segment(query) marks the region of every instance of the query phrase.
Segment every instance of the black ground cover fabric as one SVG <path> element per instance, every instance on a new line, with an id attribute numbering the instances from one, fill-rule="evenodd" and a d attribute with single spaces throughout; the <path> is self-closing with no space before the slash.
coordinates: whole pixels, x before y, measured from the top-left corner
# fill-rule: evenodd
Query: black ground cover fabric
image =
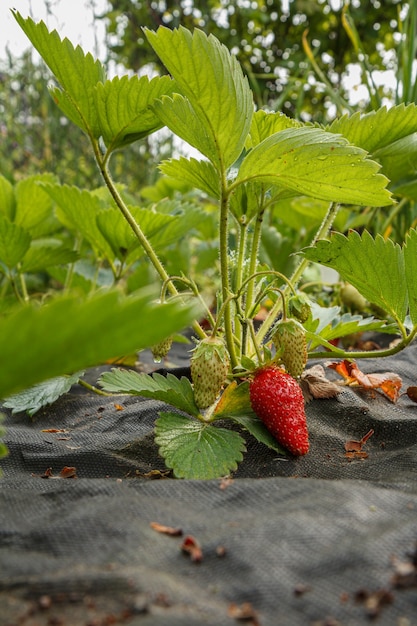
<path id="1" fill-rule="evenodd" d="M 273 626 L 352 626 L 373 623 L 389 626 L 417 626 L 417 406 L 404 394 L 395 406 L 380 394 L 347 389 L 334 400 L 314 400 L 306 406 L 312 443 L 310 453 L 301 459 L 282 458 L 247 436 L 248 453 L 231 481 L 192 481 L 167 478 L 151 479 L 165 470 L 153 440 L 153 425 L 163 403 L 125 396 L 106 398 L 77 387 L 35 416 L 5 414 L 6 440 L 10 455 L 0 463 L 4 474 L 0 482 L 0 626 L 99 626 L 107 624 L 132 624 L 136 626 L 248 625 Z M 358 362 L 364 372 L 393 371 L 403 378 L 403 388 L 417 384 L 416 344 L 394 357 Z M 359 440 L 371 429 L 375 429 L 365 448 L 369 455 L 366 459 L 346 459 L 344 444 L 349 439 Z M 202 562 L 194 562 L 180 547 L 188 534 L 202 546 Z M 156 531 L 150 524 L 156 522 L 182 531 L 183 536 L 169 536 Z M 77 478 L 59 478 L 63 467 L 75 467 Z M 94 383 L 102 367 L 88 371 L 88 379 Z M 185 356 L 177 355 L 176 364 L 185 365 Z M 64 432 L 44 432 L 56 428 Z"/>

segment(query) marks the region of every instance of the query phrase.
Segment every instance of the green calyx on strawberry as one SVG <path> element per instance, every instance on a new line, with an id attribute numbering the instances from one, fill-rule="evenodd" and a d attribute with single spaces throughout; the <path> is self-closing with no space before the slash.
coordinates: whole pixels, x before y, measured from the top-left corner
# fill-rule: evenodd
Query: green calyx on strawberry
<path id="1" fill-rule="evenodd" d="M 307 295 L 302 292 L 296 294 L 291 296 L 288 301 L 288 311 L 289 315 L 297 320 L 302 323 L 306 322 L 310 316 L 311 312 L 311 302 Z"/>
<path id="2" fill-rule="evenodd" d="M 253 410 L 266 427 L 281 445 L 297 456 L 305 455 L 309 449 L 309 441 L 303 393 L 297 381 L 289 374 L 273 365 L 268 365 L 257 370 L 249 386 L 250 401 Z"/>
<path id="3" fill-rule="evenodd" d="M 191 374 L 194 390 L 194 399 L 197 406 L 201 409 L 205 409 L 212 405 L 216 400 L 227 378 L 230 363 L 228 353 L 225 345 L 222 339 L 217 337 L 208 337 L 201 340 L 197 345 L 193 352 L 190 363 L 191 369 Z"/>
<path id="4" fill-rule="evenodd" d="M 275 326 L 273 330 L 272 340 L 276 350 L 277 355 L 284 365 L 287 372 L 295 378 L 299 378 L 304 370 L 307 360 L 307 349 L 305 331 L 302 325 L 297 321 L 293 319 L 286 319 L 278 322 Z"/>

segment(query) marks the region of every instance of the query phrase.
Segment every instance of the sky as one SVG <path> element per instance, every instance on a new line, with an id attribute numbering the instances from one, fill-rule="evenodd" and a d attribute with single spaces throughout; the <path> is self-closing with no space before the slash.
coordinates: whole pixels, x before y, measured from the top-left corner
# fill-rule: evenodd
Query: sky
<path id="1" fill-rule="evenodd" d="M 98 14 L 107 4 L 106 0 L 0 0 L 0 60 L 5 58 L 6 47 L 15 55 L 20 55 L 22 51 L 30 47 L 30 43 L 11 14 L 11 8 L 15 9 L 25 17 L 31 16 L 36 22 L 43 20 L 50 30 L 55 28 L 62 38 L 67 36 L 73 44 L 80 44 L 86 52 L 90 50 L 96 57 L 95 37 L 99 42 L 104 40 L 104 27 L 100 33 L 100 25 L 99 20 L 93 28 L 93 6 Z M 47 8 L 48 4 L 50 8 L 50 15 L 48 15 Z"/>

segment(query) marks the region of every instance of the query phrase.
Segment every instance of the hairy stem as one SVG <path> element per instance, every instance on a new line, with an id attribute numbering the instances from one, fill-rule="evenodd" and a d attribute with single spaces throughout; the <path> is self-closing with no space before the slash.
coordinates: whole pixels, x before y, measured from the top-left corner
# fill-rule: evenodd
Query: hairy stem
<path id="1" fill-rule="evenodd" d="M 398 353 L 408 346 L 414 339 L 417 333 L 417 324 L 408 335 L 395 345 L 389 348 L 376 350 L 364 351 L 346 351 L 335 347 L 329 344 L 329 350 L 324 352 L 322 351 L 314 351 L 308 353 L 308 359 L 321 359 L 325 358 L 329 360 L 333 355 L 339 358 L 345 358 L 351 360 L 392 356 Z"/>
<path id="2" fill-rule="evenodd" d="M 222 182 L 222 195 L 220 205 L 219 249 L 220 255 L 221 288 L 222 300 L 224 304 L 224 319 L 225 339 L 230 358 L 232 370 L 237 364 L 237 359 L 234 340 L 233 325 L 233 315 L 232 310 L 233 304 L 231 300 L 228 251 L 229 221 L 229 196 L 226 178 L 224 175 Z"/>
<path id="3" fill-rule="evenodd" d="M 120 195 L 113 181 L 107 166 L 108 159 L 110 155 L 108 154 L 103 157 L 99 148 L 98 142 L 94 141 L 92 143 L 96 160 L 102 176 L 108 189 L 114 200 L 118 208 L 138 239 L 147 256 L 163 282 L 167 281 L 167 288 L 172 295 L 178 295 L 178 292 L 174 284 L 169 280 L 169 276 L 151 244 Z M 201 338 L 205 338 L 205 333 L 197 321 L 194 321 L 192 326 L 197 335 Z"/>

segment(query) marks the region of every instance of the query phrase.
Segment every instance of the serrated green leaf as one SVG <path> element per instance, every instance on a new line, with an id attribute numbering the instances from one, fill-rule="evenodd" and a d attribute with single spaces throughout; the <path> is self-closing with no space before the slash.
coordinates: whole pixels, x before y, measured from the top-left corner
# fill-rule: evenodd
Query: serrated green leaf
<path id="1" fill-rule="evenodd" d="M 145 374 L 140 374 L 132 370 L 113 369 L 111 372 L 106 372 L 100 376 L 99 383 L 104 390 L 111 392 L 126 393 L 151 398 L 165 402 L 191 415 L 195 416 L 199 416 L 199 410 L 194 401 L 193 389 L 189 380 L 184 377 L 180 379 L 169 373 L 166 377 L 156 373 L 151 375 Z"/>
<path id="2" fill-rule="evenodd" d="M 162 127 L 162 123 L 150 107 L 156 98 L 172 93 L 175 84 L 168 76 L 156 77 L 150 80 L 146 75 L 141 77 L 135 76 L 124 76 L 121 78 L 117 77 L 104 83 L 98 83 L 95 89 L 95 95 L 96 107 L 99 120 L 100 131 L 108 150 L 112 151 L 127 145 L 152 133 Z"/>
<path id="3" fill-rule="evenodd" d="M 30 246 L 31 240 L 31 236 L 26 230 L 14 223 L 10 222 L 7 218 L 0 214 L 0 262 L 7 266 L 10 269 L 14 268 L 24 257 Z"/>
<path id="4" fill-rule="evenodd" d="M 391 186 L 391 190 L 396 196 L 408 198 L 414 201 L 417 201 L 417 181 L 414 174 L 409 178 L 402 177 L 399 181 Z"/>
<path id="5" fill-rule="evenodd" d="M 220 199 L 220 186 L 218 174 L 210 161 L 199 161 L 193 158 L 180 157 L 179 159 L 172 159 L 161 163 L 159 168 L 164 175 L 187 182 L 193 187 L 201 190 L 205 192 L 211 197 L 216 199 Z"/>
<path id="6" fill-rule="evenodd" d="M 184 236 L 189 237 L 193 230 L 201 232 L 201 227 L 207 219 L 207 214 L 197 205 L 176 201 L 165 200 L 155 205 L 155 210 L 157 214 L 169 214 L 170 220 L 164 227 L 153 234 L 150 238 L 153 246 L 156 251 L 166 252 L 166 247 L 179 241 Z"/>
<path id="7" fill-rule="evenodd" d="M 153 106 L 153 109 L 163 124 L 167 126 L 171 131 L 190 145 L 195 148 L 211 161 L 218 170 L 220 166 L 218 149 L 210 134 L 202 123 L 200 118 L 188 99 L 181 95 L 174 93 L 172 97 L 165 96 L 155 102 Z"/>
<path id="8" fill-rule="evenodd" d="M 96 219 L 99 230 L 111 248 L 115 257 L 124 260 L 133 261 L 130 257 L 133 251 L 139 248 L 140 244 L 132 229 L 121 213 L 118 209 L 107 209 L 99 212 Z M 139 207 L 128 207 L 131 213 L 148 239 L 152 241 L 152 238 L 158 233 L 165 230 L 175 218 L 167 215 L 163 215 L 149 209 L 143 209 Z"/>
<path id="9" fill-rule="evenodd" d="M 381 163 L 383 173 L 393 182 L 399 181 L 408 175 L 415 176 L 415 165 L 417 157 L 417 131 L 403 138 L 399 139 L 384 147 L 375 151 L 372 156 Z"/>
<path id="10" fill-rule="evenodd" d="M 41 236 L 48 231 L 48 223 L 52 218 L 52 211 L 53 205 L 51 197 L 49 196 L 39 183 L 51 183 L 55 182 L 56 178 L 53 174 L 42 174 L 28 177 L 18 182 L 15 188 L 16 204 L 16 208 L 14 222 L 29 232 L 33 238 Z"/>
<path id="11" fill-rule="evenodd" d="M 241 164 L 236 182 L 244 182 L 255 179 L 295 191 L 302 195 L 309 195 L 323 200 L 348 204 L 356 204 L 377 206 L 391 204 L 390 194 L 385 188 L 388 180 L 378 172 L 379 166 L 373 161 L 368 160 L 364 150 L 348 144 L 346 140 L 317 128 L 303 127 L 284 130 L 267 138 L 250 151 Z"/>
<path id="12" fill-rule="evenodd" d="M 53 403 L 62 395 L 68 392 L 72 386 L 78 382 L 79 378 L 83 375 L 84 371 L 80 371 L 74 374 L 56 377 L 35 385 L 16 394 L 8 396 L 3 403 L 3 407 L 11 409 L 13 414 L 21 412 L 27 412 L 31 417 L 43 407 Z"/>
<path id="13" fill-rule="evenodd" d="M 334 233 L 329 240 L 318 241 L 316 245 L 310 248 L 305 248 L 301 253 L 309 260 L 331 267 L 340 273 L 342 278 L 353 285 L 370 302 L 379 306 L 395 318 L 403 322 L 406 316 L 408 303 L 407 286 L 404 279 L 405 269 L 404 256 L 401 247 L 390 240 L 385 240 L 379 234 L 375 239 L 365 230 L 361 237 L 356 231 L 351 231 L 347 237 L 338 233 Z"/>
<path id="14" fill-rule="evenodd" d="M 328 131 L 342 134 L 353 144 L 366 149 L 382 166 L 382 172 L 393 182 L 403 179 L 409 174 L 414 176 L 415 172 L 414 165 L 417 153 L 417 107 L 414 103 L 407 105 L 403 103 L 388 110 L 384 107 L 364 115 L 357 113 L 350 117 L 344 116 L 331 124 Z"/>
<path id="15" fill-rule="evenodd" d="M 57 213 L 59 217 L 61 213 L 66 217 L 63 221 L 67 227 L 81 234 L 91 245 L 96 252 L 98 256 L 104 255 L 107 259 L 114 260 L 114 254 L 112 248 L 102 233 L 97 223 L 97 219 L 101 212 L 108 210 L 103 208 L 103 204 L 99 197 L 95 194 L 86 190 L 81 190 L 74 186 L 45 184 L 43 187 L 47 193 L 51 196 L 58 206 Z"/>
<path id="16" fill-rule="evenodd" d="M 79 254 L 75 251 L 67 248 L 61 244 L 53 246 L 54 245 L 45 245 L 42 240 L 35 240 L 31 245 L 24 257 L 20 268 L 22 272 L 37 272 L 56 265 L 61 265 L 75 262 L 78 258 Z"/>
<path id="17" fill-rule="evenodd" d="M 249 433 L 261 443 L 280 454 L 287 455 L 289 454 L 284 448 L 280 446 L 278 442 L 268 430 L 260 419 L 252 412 L 251 414 L 243 415 L 234 415 L 233 420 L 248 431 Z"/>
<path id="18" fill-rule="evenodd" d="M 298 128 L 304 126 L 302 123 L 286 116 L 286 115 L 280 112 L 273 113 L 262 110 L 258 110 L 253 114 L 250 130 L 250 134 L 246 142 L 245 147 L 248 149 L 253 148 L 263 141 L 265 139 L 276 133 L 288 128 Z"/>
<path id="19" fill-rule="evenodd" d="M 215 409 L 214 414 L 215 418 L 218 419 L 229 418 L 240 414 L 251 413 L 251 406 L 249 396 L 249 382 L 244 382 L 238 385 L 234 380 L 225 389 Z"/>
<path id="20" fill-rule="evenodd" d="M 172 469 L 176 478 L 197 479 L 211 479 L 223 477 L 236 470 L 239 462 L 243 459 L 243 453 L 245 449 L 245 443 L 243 439 L 238 433 L 211 425 L 170 412 L 161 412 L 155 428 L 155 441 L 159 448 L 159 452 L 165 460 L 167 466 Z"/>
<path id="21" fill-rule="evenodd" d="M 100 135 L 93 90 L 97 83 L 105 81 L 105 71 L 103 65 L 89 53 L 85 54 L 79 45 L 75 48 L 67 38 L 61 40 L 56 30 L 49 32 L 44 22 L 35 23 L 31 18 L 24 18 L 16 11 L 12 11 L 14 17 L 31 42 L 57 79 L 61 89 L 52 89 L 52 95 L 57 103 L 70 118 L 74 122 L 86 132 L 90 133 L 97 139 Z"/>
<path id="22" fill-rule="evenodd" d="M 385 320 L 378 320 L 372 317 L 363 318 L 361 315 L 354 315 L 347 313 L 339 315 L 340 307 L 330 307 L 330 312 L 328 307 L 321 307 L 316 303 L 311 303 L 311 316 L 309 320 L 304 323 L 309 350 L 313 350 L 319 345 L 323 345 L 323 341 L 326 342 L 352 334 L 372 331 L 383 332 L 393 332 L 398 331 L 396 326 L 388 325 Z"/>
<path id="23" fill-rule="evenodd" d="M 405 279 L 408 291 L 409 309 L 409 314 L 414 325 L 417 324 L 417 279 L 416 281 L 417 273 L 417 229 L 411 229 L 407 234 L 403 248 L 405 264 Z"/>
<path id="24" fill-rule="evenodd" d="M 0 173 L 0 213 L 6 217 L 11 221 L 13 221 L 15 213 L 15 197 L 13 185 L 3 176 Z"/>
<path id="25" fill-rule="evenodd" d="M 345 137 L 354 145 L 362 148 L 372 154 L 377 150 L 388 146 L 399 139 L 401 139 L 417 131 L 417 106 L 413 103 L 408 105 L 402 104 L 388 109 L 384 107 L 366 114 L 356 113 L 351 116 L 345 115 L 335 120 L 328 128 L 329 132 L 341 134 Z"/>
<path id="26" fill-rule="evenodd" d="M 5 317 L 0 318 L 0 349 L 2 356 L 0 367 L 0 397 L 4 397 L 46 379 L 94 366 L 113 358 L 149 347 L 177 331 L 184 329 L 199 313 L 194 307 L 183 305 L 178 302 L 168 302 L 163 305 L 154 304 L 151 290 L 142 291 L 131 297 L 123 297 L 117 290 L 97 294 L 83 301 L 77 296 L 59 297 L 38 308 L 34 305 L 22 307 Z"/>
<path id="27" fill-rule="evenodd" d="M 187 99 L 204 129 L 213 154 L 208 155 L 205 141 L 203 147 L 195 146 L 218 167 L 222 164 L 222 169 L 226 169 L 233 164 L 242 152 L 250 127 L 253 110 L 253 97 L 247 81 L 237 60 L 212 34 L 208 36 L 202 31 L 196 28 L 193 33 L 182 27 L 172 30 L 161 26 L 156 33 L 146 29 L 145 33 L 149 42 L 177 83 L 180 91 Z"/>

